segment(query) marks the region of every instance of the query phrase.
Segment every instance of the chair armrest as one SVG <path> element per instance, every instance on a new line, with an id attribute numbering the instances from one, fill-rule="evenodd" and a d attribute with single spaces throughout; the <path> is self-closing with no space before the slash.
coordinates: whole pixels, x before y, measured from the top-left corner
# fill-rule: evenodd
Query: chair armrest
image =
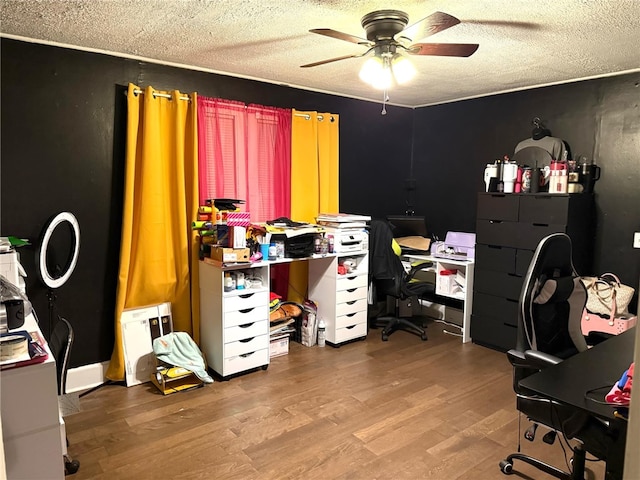
<path id="1" fill-rule="evenodd" d="M 507 352 L 507 357 L 510 363 L 515 367 L 527 367 L 531 366 L 526 362 L 524 352 L 516 349 L 512 349 Z"/>
<path id="2" fill-rule="evenodd" d="M 411 280 L 417 272 L 423 271 L 427 271 L 433 267 L 433 262 L 427 261 L 422 261 L 415 263 L 411 264 L 411 268 L 409 272 L 407 274 L 407 280 Z"/>
<path id="3" fill-rule="evenodd" d="M 528 350 L 524 352 L 524 356 L 529 366 L 536 367 L 540 369 L 545 368 L 549 366 L 558 364 L 562 362 L 562 359 L 549 354 L 534 350 Z"/>

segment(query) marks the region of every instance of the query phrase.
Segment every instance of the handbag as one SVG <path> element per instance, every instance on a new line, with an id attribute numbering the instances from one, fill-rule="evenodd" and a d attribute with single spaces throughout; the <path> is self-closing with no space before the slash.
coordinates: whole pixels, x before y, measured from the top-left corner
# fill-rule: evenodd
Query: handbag
<path id="1" fill-rule="evenodd" d="M 581 325 L 582 335 L 587 336 L 591 331 L 610 334 L 617 335 L 633 327 L 637 324 L 637 317 L 627 313 L 620 315 L 616 315 L 616 302 L 614 297 L 612 304 L 611 309 L 607 317 L 600 314 L 591 312 L 586 308 L 583 309 L 581 320 Z"/>
<path id="2" fill-rule="evenodd" d="M 611 273 L 606 273 L 598 277 L 581 277 L 587 291 L 587 299 L 586 308 L 589 312 L 604 315 L 609 315 L 613 309 L 616 315 L 620 316 L 627 313 L 628 306 L 633 296 L 635 289 L 626 285 L 622 284 L 617 276 Z"/>

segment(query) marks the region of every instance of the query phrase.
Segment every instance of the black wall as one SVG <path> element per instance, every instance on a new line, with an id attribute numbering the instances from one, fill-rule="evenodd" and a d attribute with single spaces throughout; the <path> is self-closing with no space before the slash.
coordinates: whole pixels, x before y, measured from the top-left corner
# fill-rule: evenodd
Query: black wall
<path id="1" fill-rule="evenodd" d="M 597 208 L 593 272 L 578 272 L 584 275 L 611 272 L 618 274 L 623 282 L 637 289 L 640 275 L 639 261 L 640 251 L 632 248 L 634 231 L 640 231 L 640 108 L 640 73 L 630 74 L 489 97 L 420 109 L 415 112 L 414 160 L 413 173 L 418 185 L 418 210 L 425 213 L 430 230 L 442 236 L 448 230 L 475 231 L 476 193 L 484 188 L 482 180 L 485 165 L 505 155 L 512 156 L 518 142 L 531 136 L 533 117 L 540 117 L 555 137 L 563 138 L 569 145 L 574 157 L 581 155 L 595 160 L 601 168 L 601 178 L 595 186 Z"/>
<path id="2" fill-rule="evenodd" d="M 72 50 L 1 39 L 1 201 L 0 234 L 29 238 L 34 246 L 21 248 L 22 262 L 28 274 L 27 292 L 48 335 L 47 289 L 38 280 L 34 263 L 35 247 L 48 218 L 61 211 L 72 211 L 78 219 L 82 234 L 78 266 L 68 283 L 55 291 L 57 312 L 71 320 L 77 335 L 71 361 L 72 368 L 110 359 L 113 342 L 114 306 L 119 252 L 123 184 L 126 107 L 124 88 L 129 82 L 161 88 L 266 105 L 340 114 L 340 210 L 381 216 L 405 212 L 408 198 L 416 204 L 416 213 L 426 215 L 430 231 L 443 235 L 448 230 L 474 231 L 475 194 L 481 187 L 484 164 L 511 152 L 518 141 L 529 135 L 531 118 L 541 116 L 555 135 L 568 141 L 574 153 L 596 157 L 603 170 L 603 179 L 597 185 L 600 228 L 597 238 L 596 270 L 611 270 L 636 287 L 639 279 L 638 252 L 631 249 L 632 231 L 640 230 L 638 180 L 640 157 L 638 150 L 638 74 L 617 77 L 414 110 L 390 106 L 384 117 L 378 104 L 263 83 Z M 408 195 L 404 185 L 410 176 L 416 180 L 417 190 Z"/>

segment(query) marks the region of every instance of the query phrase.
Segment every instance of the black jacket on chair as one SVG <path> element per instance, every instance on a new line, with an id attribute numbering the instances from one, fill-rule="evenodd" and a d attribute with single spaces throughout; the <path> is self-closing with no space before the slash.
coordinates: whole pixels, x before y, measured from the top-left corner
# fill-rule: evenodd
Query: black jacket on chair
<path id="1" fill-rule="evenodd" d="M 385 342 L 391 333 L 399 328 L 405 329 L 421 336 L 423 340 L 427 339 L 424 329 L 412 322 L 399 316 L 398 302 L 413 297 L 417 298 L 434 293 L 435 287 L 434 283 L 421 281 L 414 278 L 416 273 L 432 267 L 432 263 L 425 262 L 413 267 L 407 272 L 400 258 L 394 251 L 392 245 L 394 237 L 389 222 L 375 219 L 370 223 L 369 246 L 369 275 L 375 298 L 379 295 L 390 296 L 396 298 L 396 308 L 395 315 L 378 317 L 370 324 L 372 327 L 383 326 L 382 338 Z"/>

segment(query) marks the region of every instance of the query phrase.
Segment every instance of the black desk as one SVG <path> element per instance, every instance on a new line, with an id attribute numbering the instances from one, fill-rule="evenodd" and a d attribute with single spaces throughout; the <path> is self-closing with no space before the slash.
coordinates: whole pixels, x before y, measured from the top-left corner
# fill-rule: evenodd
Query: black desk
<path id="1" fill-rule="evenodd" d="M 606 479 L 622 479 L 626 438 L 627 422 L 614 417 L 615 407 L 594 402 L 585 397 L 585 392 L 601 387 L 610 387 L 619 380 L 622 374 L 630 365 L 633 360 L 636 329 L 632 328 L 624 333 L 609 339 L 584 352 L 569 358 L 560 363 L 524 379 L 519 384 L 541 395 L 580 409 L 611 422 L 611 427 L 618 430 L 617 440 L 611 447 L 607 457 L 607 468 Z M 602 401 L 608 389 L 603 388 L 590 396 Z"/>

